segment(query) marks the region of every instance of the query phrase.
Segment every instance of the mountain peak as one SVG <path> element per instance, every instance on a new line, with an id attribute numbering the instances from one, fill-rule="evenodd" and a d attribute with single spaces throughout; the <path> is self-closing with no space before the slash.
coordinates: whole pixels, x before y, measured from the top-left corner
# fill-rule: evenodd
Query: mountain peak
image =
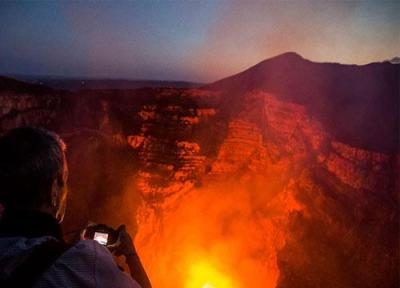
<path id="1" fill-rule="evenodd" d="M 284 59 L 297 60 L 301 59 L 304 60 L 304 58 L 302 56 L 295 52 L 289 51 L 291 52 L 286 52 L 278 55 L 271 58 L 267 59 L 268 62 L 268 60 L 279 59 Z"/>
<path id="2" fill-rule="evenodd" d="M 295 52 L 285 52 L 287 53 L 280 54 L 270 58 L 266 59 L 263 61 L 248 69 L 249 70 L 256 67 L 259 69 L 263 69 L 263 67 L 272 65 L 275 66 L 282 68 L 283 67 L 290 67 L 293 65 L 302 65 L 300 64 L 307 62 L 311 62 Z"/>
<path id="3" fill-rule="evenodd" d="M 242 72 L 210 84 L 206 88 L 211 90 L 224 92 L 222 99 L 226 104 L 226 109 L 236 113 L 235 107 L 239 107 L 247 94 L 256 91 L 262 91 L 274 95 L 280 100 L 292 102 L 305 106 L 325 127 L 336 139 L 354 146 L 379 151 L 393 152 L 397 150 L 397 138 L 396 129 L 398 110 L 398 75 L 399 65 L 389 65 L 385 63 L 375 63 L 363 66 L 312 62 L 293 52 L 288 52 L 268 59 Z M 345 112 L 337 113 L 345 108 Z M 346 107 L 351 107 L 348 111 Z"/>

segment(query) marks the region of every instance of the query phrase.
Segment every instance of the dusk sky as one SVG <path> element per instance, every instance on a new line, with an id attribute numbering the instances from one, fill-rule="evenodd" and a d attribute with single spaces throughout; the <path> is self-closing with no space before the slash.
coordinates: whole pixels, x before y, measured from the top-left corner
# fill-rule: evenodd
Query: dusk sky
<path id="1" fill-rule="evenodd" d="M 289 51 L 297 52 L 306 58 L 315 61 L 363 64 L 389 59 L 400 55 L 400 1 L 227 1 L 209 1 L 0 1 L 0 74 L 52 75 L 71 77 L 98 77 L 136 79 L 179 80 L 202 82 L 210 82 L 239 72 L 270 57 Z"/>

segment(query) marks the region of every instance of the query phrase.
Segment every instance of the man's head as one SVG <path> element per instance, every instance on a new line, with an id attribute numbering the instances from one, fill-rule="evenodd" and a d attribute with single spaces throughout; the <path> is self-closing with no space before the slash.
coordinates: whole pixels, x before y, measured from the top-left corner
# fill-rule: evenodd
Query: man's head
<path id="1" fill-rule="evenodd" d="M 61 222 L 64 216 L 65 211 L 67 194 L 66 183 L 68 176 L 68 170 L 65 155 L 66 146 L 59 136 L 42 128 L 22 127 L 10 131 L 0 138 L 0 203 L 7 209 L 26 209 L 43 211 L 51 214 Z"/>

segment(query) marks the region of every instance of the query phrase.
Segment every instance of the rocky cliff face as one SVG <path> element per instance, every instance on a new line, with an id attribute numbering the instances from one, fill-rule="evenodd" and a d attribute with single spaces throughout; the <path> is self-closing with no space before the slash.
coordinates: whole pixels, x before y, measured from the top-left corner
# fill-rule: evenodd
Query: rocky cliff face
<path id="1" fill-rule="evenodd" d="M 337 114 L 329 120 L 332 114 L 322 117 L 321 111 L 328 111 L 324 103 L 318 109 L 303 97 L 308 90 L 316 101 L 319 83 L 299 88 L 300 96 L 296 96 L 296 75 L 290 74 L 287 82 L 293 91 L 286 93 L 280 84 L 271 84 L 276 74 L 258 85 L 253 78 L 256 72 L 234 77 L 236 88 L 226 80 L 208 89 L 145 89 L 121 91 L 84 91 L 73 93 L 48 92 L 36 94 L 17 87 L 12 94 L 3 88 L 0 92 L 0 122 L 1 132 L 24 123 L 47 126 L 59 132 L 68 141 L 71 166 L 71 211 L 65 227 L 68 231 L 89 219 L 114 225 L 127 221 L 131 230 L 136 234 L 136 243 L 155 287 L 192 287 L 190 283 L 228 287 L 393 287 L 398 284 L 399 239 L 399 184 L 400 160 L 398 152 L 391 150 L 395 135 L 380 146 L 379 139 L 368 140 L 365 145 L 355 145 L 367 136 L 364 131 L 358 139 L 358 126 L 346 131 L 340 123 L 336 132 L 334 122 L 342 116 L 349 120 L 351 105 L 342 114 L 336 101 L 332 102 Z M 287 66 L 314 75 L 315 66 L 321 74 L 327 66 L 307 63 L 303 67 L 298 57 L 290 54 L 290 59 L 268 62 L 256 69 Z M 341 72 L 336 66 L 327 70 L 329 75 Z M 353 68 L 346 67 L 346 72 L 355 79 Z M 253 85 L 240 86 L 237 79 Z M 385 135 L 396 123 L 390 123 Z M 345 134 L 351 130 L 353 135 Z"/>
<path id="2" fill-rule="evenodd" d="M 0 98 L 0 131 L 25 125 L 30 125 L 47 126 L 56 119 L 57 113 L 61 103 L 61 99 L 56 91 L 47 88 L 26 84 L 4 77 L 0 77 L 0 87 L 1 91 Z"/>
<path id="3" fill-rule="evenodd" d="M 143 166 L 139 174 L 140 177 L 139 182 L 140 189 L 150 202 L 154 199 L 166 198 L 173 194 L 180 193 L 183 187 L 185 190 L 193 187 L 198 177 L 204 169 L 204 164 L 205 158 L 200 152 L 200 145 L 191 140 L 191 133 L 194 128 L 204 117 L 201 110 L 198 109 L 194 103 L 189 103 L 186 107 L 181 104 L 175 95 L 170 97 L 169 101 L 164 104 L 142 104 L 139 113 L 141 125 L 137 135 L 129 135 L 127 139 L 132 148 L 137 150 Z"/>
<path id="4" fill-rule="evenodd" d="M 201 180 L 200 187 L 186 184 L 184 180 L 168 181 L 175 189 L 168 188 L 167 197 L 157 197 L 160 204 L 158 211 L 148 207 L 141 210 L 141 227 L 153 228 L 139 230 L 138 240 L 142 245 L 150 239 L 154 239 L 151 245 L 174 255 L 174 247 L 186 248 L 181 242 L 189 242 L 193 235 L 199 243 L 195 250 L 207 250 L 211 258 L 221 258 L 218 245 L 226 245 L 235 251 L 221 265 L 223 270 L 236 275 L 235 281 L 239 286 L 266 287 L 374 287 L 379 284 L 389 287 L 397 278 L 395 269 L 398 253 L 395 242 L 398 232 L 396 225 L 398 214 L 397 201 L 399 196 L 395 186 L 396 156 L 349 146 L 336 140 L 324 130 L 320 122 L 309 114 L 305 106 L 281 100 L 270 94 L 255 91 L 246 95 L 237 114 L 226 121 L 226 133 L 214 157 L 200 156 L 202 160 L 198 166 L 193 162 L 191 170 L 196 181 Z M 179 272 L 159 264 L 152 268 L 158 273 L 159 285 L 169 279 L 171 274 L 179 276 Z M 179 228 L 183 221 L 172 216 L 192 208 L 196 213 L 182 215 L 188 223 L 193 223 L 195 229 Z M 188 150 L 184 153 L 178 152 L 173 155 L 188 155 L 195 151 L 201 156 L 201 145 L 193 144 L 181 147 Z M 157 263 L 158 256 L 164 265 L 170 264 L 157 249 L 148 255 L 150 263 Z M 141 150 L 148 158 L 142 156 L 143 166 L 151 165 L 152 161 L 163 158 Z M 141 135 L 141 141 L 152 141 L 164 146 L 163 141 Z M 194 195 L 200 191 L 206 196 L 210 190 L 214 194 L 203 199 L 200 195 L 197 205 Z M 178 266 L 185 262 L 185 255 L 177 255 L 174 261 Z M 232 196 L 238 201 L 228 206 L 222 198 Z M 170 166 L 170 175 L 181 174 L 180 170 Z M 161 191 L 146 185 L 145 193 Z M 181 230 L 188 232 L 177 239 L 172 235 L 179 234 Z M 264 271 L 255 278 L 249 271 Z M 157 112 L 150 118 L 146 115 L 146 122 L 157 118 Z M 202 166 L 209 162 L 210 169 L 195 169 Z M 381 270 L 388 276 L 384 279 L 376 271 Z M 152 183 L 150 173 L 144 183 Z M 198 235 L 197 230 L 213 237 Z M 219 219 L 221 214 L 227 214 L 223 220 Z M 198 222 L 202 216 L 207 223 Z M 380 237 L 384 237 L 385 244 L 381 243 Z M 198 123 L 203 120 L 199 119 L 190 123 Z M 161 165 L 173 165 L 173 161 Z M 243 258 L 247 265 L 241 265 Z"/>

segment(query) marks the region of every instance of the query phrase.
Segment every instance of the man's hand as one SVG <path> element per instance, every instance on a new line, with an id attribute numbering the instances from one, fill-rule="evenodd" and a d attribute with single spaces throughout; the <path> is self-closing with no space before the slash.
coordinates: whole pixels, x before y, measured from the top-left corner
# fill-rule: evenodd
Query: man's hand
<path id="1" fill-rule="evenodd" d="M 116 243 L 107 246 L 110 250 L 112 252 L 117 256 L 119 256 L 123 255 L 127 257 L 133 255 L 137 255 L 136 250 L 135 248 L 131 237 L 127 231 L 125 225 L 121 225 L 117 230 L 119 235 L 117 240 Z"/>

